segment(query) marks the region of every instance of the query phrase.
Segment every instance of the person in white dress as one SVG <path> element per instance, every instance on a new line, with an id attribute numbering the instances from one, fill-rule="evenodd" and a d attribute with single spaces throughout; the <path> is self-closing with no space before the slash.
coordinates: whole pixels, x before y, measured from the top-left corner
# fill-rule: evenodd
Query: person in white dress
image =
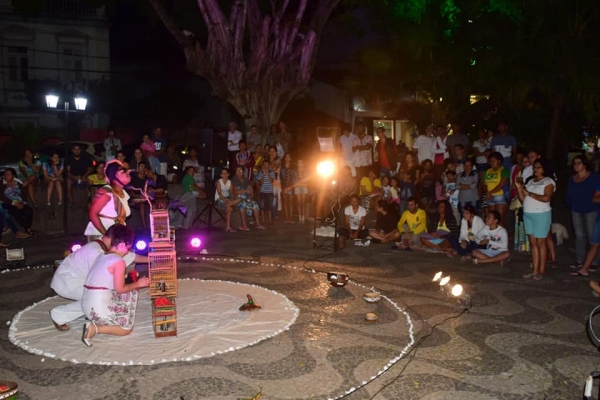
<path id="1" fill-rule="evenodd" d="M 432 149 L 434 140 L 436 139 L 434 135 L 434 129 L 433 125 L 427 125 L 423 134 L 419 135 L 414 142 L 412 147 L 417 151 L 417 158 L 420 165 L 424 160 L 428 159 L 433 161 L 433 156 Z"/>
<path id="2" fill-rule="evenodd" d="M 74 301 L 67 304 L 55 307 L 49 312 L 54 325 L 59 331 L 65 331 L 70 329 L 67 323 L 78 319 L 85 315 L 82 309 L 81 302 L 85 281 L 95 261 L 100 255 L 104 254 L 110 249 L 114 230 L 117 225 L 112 225 L 106 232 L 101 239 L 95 240 L 85 245 L 65 258 L 60 264 L 53 276 L 51 284 L 51 288 L 60 296 Z M 137 255 L 130 251 L 123 258 L 127 266 L 135 264 L 133 263 L 147 263 L 148 257 Z"/>
<path id="3" fill-rule="evenodd" d="M 354 163 L 355 158 L 355 154 L 353 150 L 354 144 L 358 137 L 350 131 L 349 123 L 344 128 L 342 134 L 339 139 L 339 143 L 341 152 L 342 167 L 347 166 L 351 168 L 352 176 L 356 177 L 356 171 Z"/>
<path id="4" fill-rule="evenodd" d="M 117 223 L 125 226 L 125 219 L 130 216 L 131 212 L 128 202 L 130 197 L 124 189 L 131 181 L 131 177 L 129 172 L 121 162 L 115 159 L 107 163 L 105 169 L 105 174 L 110 184 L 99 189 L 96 193 L 88 213 L 90 220 L 84 233 L 87 236 L 88 242 L 94 240 L 101 238 L 109 227 Z"/>
<path id="5" fill-rule="evenodd" d="M 130 334 L 133 327 L 137 307 L 138 289 L 148 287 L 150 282 L 149 277 L 141 277 L 135 283 L 125 284 L 125 262 L 123 258 L 132 247 L 134 236 L 134 231 L 123 225 L 113 227 L 113 234 L 111 246 L 107 253 L 98 257 L 94 263 L 85 281 L 81 303 L 85 316 L 90 320 L 84 326 L 82 340 L 88 347 L 92 345 L 91 339 L 97 334 L 106 334 L 118 336 L 125 336 Z"/>

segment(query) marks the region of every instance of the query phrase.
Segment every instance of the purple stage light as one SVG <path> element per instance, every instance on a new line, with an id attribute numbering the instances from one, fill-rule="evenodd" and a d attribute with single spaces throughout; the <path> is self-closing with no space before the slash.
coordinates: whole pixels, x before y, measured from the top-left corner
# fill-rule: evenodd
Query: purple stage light
<path id="1" fill-rule="evenodd" d="M 71 251 L 73 253 L 77 251 L 77 250 L 81 249 L 82 246 L 79 244 L 74 244 L 73 246 L 72 244 Z"/>
<path id="2" fill-rule="evenodd" d="M 146 249 L 147 245 L 147 243 L 143 240 L 138 240 L 135 245 L 137 250 L 140 251 L 142 251 Z"/>
<path id="3" fill-rule="evenodd" d="M 192 248 L 199 248 L 201 246 L 201 242 L 200 238 L 194 237 L 196 238 L 192 238 L 190 242 Z"/>

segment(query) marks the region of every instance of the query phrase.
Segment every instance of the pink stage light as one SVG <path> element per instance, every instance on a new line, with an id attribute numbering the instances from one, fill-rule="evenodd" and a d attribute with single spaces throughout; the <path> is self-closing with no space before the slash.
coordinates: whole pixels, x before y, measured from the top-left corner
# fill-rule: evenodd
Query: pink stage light
<path id="1" fill-rule="evenodd" d="M 73 253 L 77 251 L 77 250 L 81 249 L 82 246 L 79 244 L 74 244 L 73 246 L 72 244 L 71 251 Z"/>
<path id="2" fill-rule="evenodd" d="M 200 238 L 195 237 L 191 239 L 190 244 L 192 248 L 199 248 L 201 246 L 201 242 Z"/>
<path id="3" fill-rule="evenodd" d="M 147 244 L 146 242 L 142 240 L 138 240 L 135 245 L 137 250 L 140 251 L 146 250 Z"/>

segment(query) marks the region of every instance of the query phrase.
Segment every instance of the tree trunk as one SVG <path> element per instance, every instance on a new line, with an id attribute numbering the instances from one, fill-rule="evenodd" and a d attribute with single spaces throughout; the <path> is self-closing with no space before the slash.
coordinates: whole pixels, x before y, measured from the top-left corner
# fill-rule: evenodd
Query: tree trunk
<path id="1" fill-rule="evenodd" d="M 558 140 L 560 135 L 560 127 L 562 115 L 564 108 L 564 97 L 561 93 L 554 96 L 553 107 L 553 111 L 550 123 L 549 135 L 548 140 L 546 146 L 546 152 L 545 157 L 548 159 L 552 159 L 554 155 L 554 151 Z"/>
<path id="2" fill-rule="evenodd" d="M 267 132 L 271 123 L 276 123 L 285 108 L 293 98 L 307 88 L 316 58 L 319 37 L 334 7 L 340 0 L 311 0 L 312 15 L 307 15 L 308 0 L 297 0 L 292 7 L 289 1 L 279 2 L 271 1 L 271 12 L 263 15 L 257 0 L 235 0 L 228 19 L 220 7 L 218 0 L 196 0 L 208 32 L 207 40 L 203 44 L 190 32 L 181 30 L 162 6 L 160 0 L 148 0 L 159 17 L 184 50 L 188 70 L 207 79 L 211 84 L 214 94 L 233 105 L 247 124 L 257 124 L 262 132 Z"/>

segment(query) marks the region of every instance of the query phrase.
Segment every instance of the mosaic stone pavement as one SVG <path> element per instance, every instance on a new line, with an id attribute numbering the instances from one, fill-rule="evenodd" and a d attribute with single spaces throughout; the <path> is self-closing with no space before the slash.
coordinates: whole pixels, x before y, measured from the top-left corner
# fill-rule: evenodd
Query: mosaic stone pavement
<path id="1" fill-rule="evenodd" d="M 207 249 L 216 257 L 228 259 L 233 257 L 326 271 L 344 269 L 356 281 L 374 286 L 406 309 L 413 320 L 415 340 L 426 337 L 417 348 L 374 381 L 348 395 L 347 399 L 580 399 L 583 382 L 589 372 L 598 368 L 598 354 L 587 338 L 584 322 L 597 303 L 587 288 L 587 280 L 569 277 L 565 264 L 571 261 L 568 249 L 560 248 L 561 269 L 548 271 L 548 276 L 541 282 L 523 280 L 520 276 L 528 270 L 528 259 L 518 255 L 506 269 L 496 265 L 475 267 L 437 254 L 396 252 L 383 245 L 372 245 L 367 248 L 350 246 L 334 255 L 324 249 L 312 250 L 309 226 L 276 225 L 265 232 L 239 232 L 228 234 L 217 230 L 204 237 Z M 264 388 L 263 399 L 325 399 L 338 396 L 351 387 L 367 379 L 398 354 L 408 341 L 406 322 L 387 304 L 368 305 L 360 299 L 362 287 L 334 291 L 327 286 L 322 275 L 238 262 L 196 262 L 192 259 L 180 264 L 180 276 L 249 282 L 282 292 L 301 309 L 300 318 L 290 330 L 272 339 L 239 351 L 198 361 L 132 368 L 76 365 L 29 354 L 10 344 L 6 322 L 25 306 L 50 295 L 51 268 L 0 274 L 0 378 L 18 381 L 23 399 L 53 398 L 74 399 L 232 399 L 252 396 L 261 384 Z M 440 269 L 465 286 L 472 298 L 473 308 L 457 318 L 461 310 L 431 283 L 431 277 Z M 54 258 L 69 244 L 64 238 L 47 238 L 23 242 L 29 262 Z M 380 316 L 380 323 L 374 326 L 364 324 L 362 317 L 370 307 Z M 182 250 L 185 246 L 185 238 L 180 235 L 177 243 Z"/>

